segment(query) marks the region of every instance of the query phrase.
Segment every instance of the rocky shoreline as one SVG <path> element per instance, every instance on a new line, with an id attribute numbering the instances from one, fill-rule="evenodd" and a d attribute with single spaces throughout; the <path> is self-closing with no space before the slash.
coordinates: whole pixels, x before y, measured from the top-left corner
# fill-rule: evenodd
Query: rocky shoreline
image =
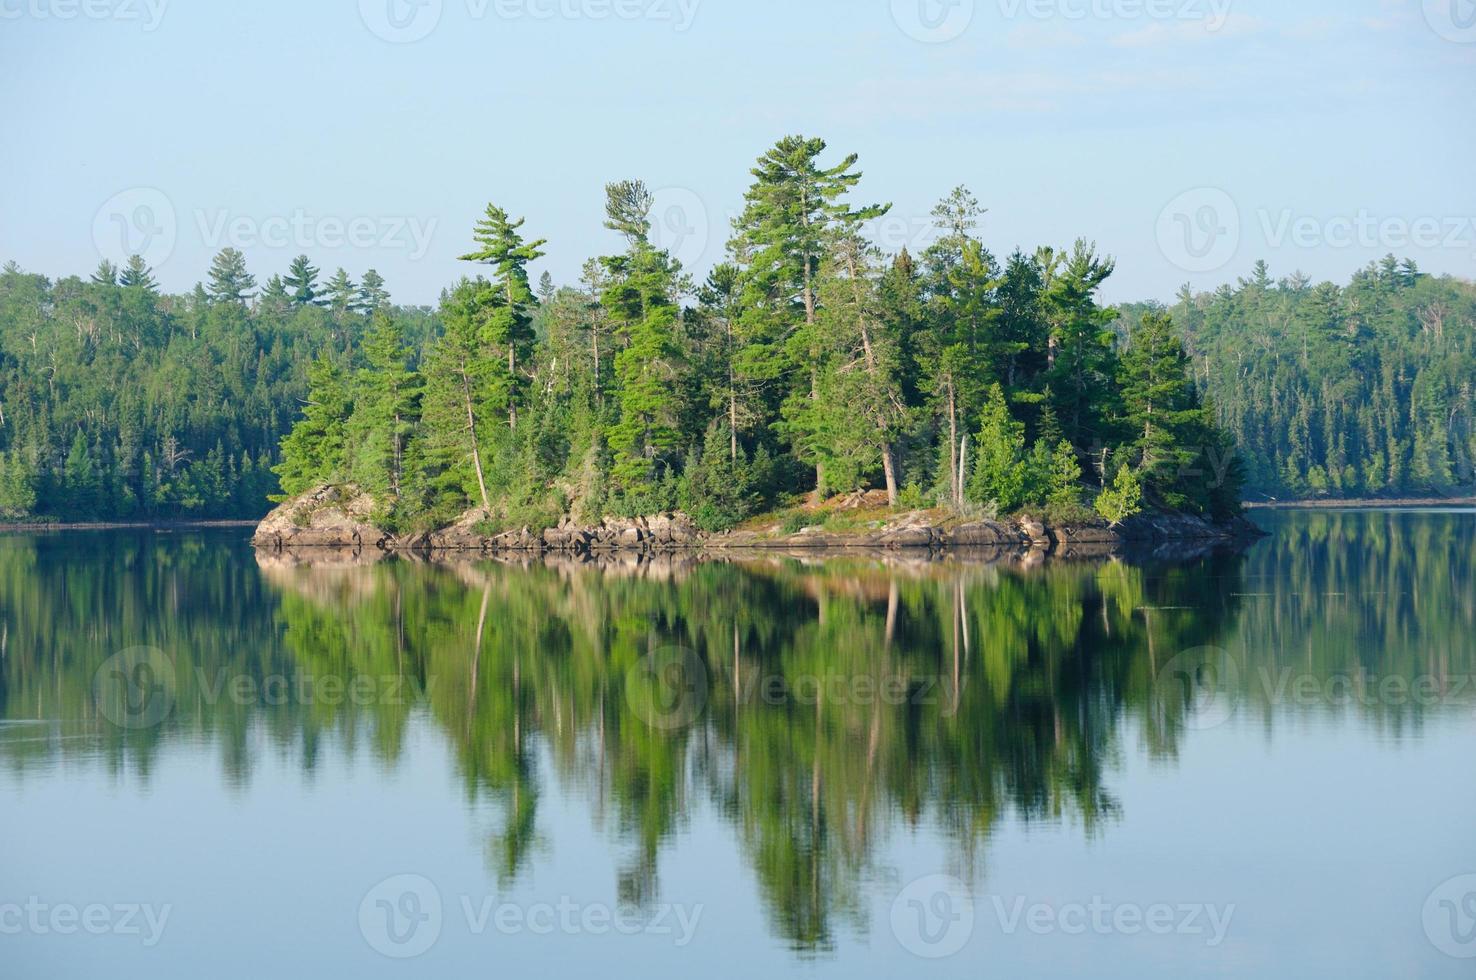
<path id="1" fill-rule="evenodd" d="M 708 535 L 679 513 L 624 519 L 605 519 L 591 527 L 566 518 L 558 527 L 542 530 L 525 528 L 494 534 L 484 533 L 482 512 L 469 512 L 448 528 L 398 537 L 372 525 L 373 500 L 351 487 L 322 487 L 279 506 L 258 527 L 252 541 L 259 550 L 279 553 L 318 549 L 391 554 L 528 555 L 598 556 L 619 553 L 654 554 L 705 552 L 777 551 L 794 553 L 919 551 L 942 552 L 976 549 L 1053 553 L 1085 549 L 1109 552 L 1115 548 L 1176 543 L 1232 543 L 1260 537 L 1265 533 L 1244 518 L 1221 524 L 1182 514 L 1143 514 L 1113 528 L 1102 522 L 1052 526 L 1033 521 L 1007 522 L 963 519 L 924 511 L 886 515 L 861 527 L 838 532 L 810 526 L 790 533 L 778 524 Z"/>

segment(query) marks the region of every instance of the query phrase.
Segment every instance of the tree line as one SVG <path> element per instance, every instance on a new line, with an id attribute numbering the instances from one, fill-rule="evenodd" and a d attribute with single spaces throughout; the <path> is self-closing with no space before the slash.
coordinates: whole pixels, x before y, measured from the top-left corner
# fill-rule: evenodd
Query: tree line
<path id="1" fill-rule="evenodd" d="M 0 273 L 0 519 L 48 518 L 70 520 L 207 518 L 260 518 L 280 485 L 272 468 L 280 463 L 279 446 L 307 396 L 307 364 L 326 350 L 349 356 L 370 317 L 387 309 L 415 337 L 433 332 L 431 311 L 392 307 L 382 277 L 370 269 L 357 284 L 342 270 L 320 287 L 319 272 L 302 256 L 259 289 L 239 250 L 225 249 L 215 258 L 206 280 L 187 295 L 164 295 L 142 257 L 132 255 L 122 267 L 105 260 L 89 278 L 70 277 L 54 282 L 8 263 Z"/>
<path id="2" fill-rule="evenodd" d="M 975 235 L 983 210 L 968 189 L 956 188 L 934 210 L 938 239 L 920 254 L 886 254 L 867 238 L 867 227 L 890 207 L 854 200 L 862 175 L 855 154 L 827 162 L 824 140 L 786 136 L 759 158 L 723 260 L 700 284 L 651 235 L 652 192 L 636 179 L 609 184 L 603 223 L 619 246 L 584 265 L 579 284 L 556 287 L 545 273 L 535 290 L 528 270 L 547 243 L 523 231 L 524 220 L 489 204 L 463 260 L 482 267 L 442 293 L 437 335 L 415 339 L 392 309 L 375 311 L 360 343 L 316 358 L 303 416 L 282 444 L 281 489 L 288 497 L 324 483 L 353 482 L 374 495 L 387 528 L 442 526 L 476 510 L 493 526 L 550 525 L 566 514 L 589 518 L 684 509 L 704 528 L 718 530 L 800 494 L 827 496 L 878 486 L 892 505 L 1006 514 L 1029 510 L 1079 517 L 1091 507 L 1115 522 L 1148 505 L 1226 516 L 1238 509 L 1241 475 L 1231 439 L 1198 389 L 1168 313 L 1141 315 L 1126 339 L 1113 333 L 1119 314 L 1097 298 L 1115 263 L 1086 242 L 996 258 Z"/>
<path id="3" fill-rule="evenodd" d="M 1275 282 L 1262 262 L 1251 277 L 1207 295 L 1183 291 L 1174 305 L 1107 308 L 1097 298 L 1115 263 L 1086 243 L 995 257 L 977 237 L 982 207 L 961 187 L 935 208 L 936 240 L 920 253 L 883 254 L 866 232 L 888 207 L 853 202 L 861 177 L 855 155 L 827 163 L 824 141 L 790 136 L 760 157 L 722 262 L 699 284 L 651 236 L 652 193 L 637 180 L 609 185 L 604 223 L 619 246 L 587 263 L 576 285 L 529 280 L 544 245 L 502 209 L 490 205 L 465 259 L 482 268 L 445 291 L 437 309 L 394 306 L 378 273 L 324 275 L 303 255 L 259 286 L 240 251 L 224 249 L 192 293 L 164 296 L 141 257 L 55 282 L 8 264 L 0 274 L 0 519 L 259 518 L 271 497 L 334 481 L 356 481 L 380 499 L 385 522 L 401 529 L 447 523 L 475 507 L 500 527 L 683 508 L 712 530 L 807 494 L 827 496 L 877 485 L 898 506 L 1078 515 L 1091 506 L 1114 521 L 1146 505 L 1228 515 L 1241 497 L 1293 497 L 1454 494 L 1473 485 L 1476 287 L 1389 258 L 1358 272 L 1346 288 L 1293 275 Z"/>
<path id="4" fill-rule="evenodd" d="M 1259 263 L 1250 277 L 1206 295 L 1183 290 L 1171 312 L 1192 351 L 1197 383 L 1209 394 L 1241 449 L 1251 497 L 1444 496 L 1469 491 L 1476 481 L 1476 285 L 1421 273 L 1414 263 L 1389 257 L 1357 272 L 1347 287 L 1313 283 L 1299 273 L 1274 281 L 1265 262 Z M 1148 306 L 1125 310 L 1124 326 L 1160 312 Z"/>

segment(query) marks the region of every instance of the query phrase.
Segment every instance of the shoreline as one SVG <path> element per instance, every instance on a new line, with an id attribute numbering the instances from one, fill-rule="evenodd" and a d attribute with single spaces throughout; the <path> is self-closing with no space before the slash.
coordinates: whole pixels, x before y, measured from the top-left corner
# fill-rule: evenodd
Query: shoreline
<path id="1" fill-rule="evenodd" d="M 220 528 L 256 528 L 261 521 L 236 519 L 232 520 L 165 521 L 99 521 L 95 522 L 75 521 L 0 522 L 0 533 L 120 530 L 182 530 Z"/>
<path id="2" fill-rule="evenodd" d="M 1416 498 L 1323 499 L 1318 500 L 1246 502 L 1243 506 L 1248 510 L 1335 510 L 1457 507 L 1476 507 L 1476 497 L 1436 498 Z"/>
<path id="3" fill-rule="evenodd" d="M 681 512 L 631 518 L 607 518 L 589 526 L 566 516 L 557 527 L 538 530 L 528 527 L 500 532 L 487 527 L 483 511 L 468 511 L 450 527 L 396 536 L 372 525 L 373 501 L 353 487 L 325 486 L 283 504 L 263 521 L 251 539 L 258 551 L 277 554 L 320 551 L 391 555 L 543 555 L 680 554 L 720 555 L 738 552 L 786 552 L 803 554 L 913 551 L 935 553 L 983 549 L 1049 554 L 1086 549 L 1108 551 L 1134 546 L 1255 541 L 1267 533 L 1244 517 L 1218 523 L 1188 514 L 1142 513 L 1116 526 L 1094 519 L 1051 525 L 1025 515 L 1009 521 L 987 520 L 939 510 L 900 512 L 877 508 L 813 514 L 813 526 L 793 526 L 794 514 L 759 517 L 738 529 L 712 534 L 701 531 Z"/>
<path id="4" fill-rule="evenodd" d="M 761 538 L 750 532 L 730 531 L 708 537 L 699 545 L 691 545 L 685 550 L 782 550 L 805 551 L 874 549 L 882 545 L 875 535 L 818 531 L 811 534 Z M 66 521 L 0 522 L 0 533 L 129 530 L 160 531 L 205 529 L 260 528 L 264 521 L 246 519 L 102 521 Z M 1464 507 L 1476 507 L 1476 497 L 1420 498 L 1329 499 L 1243 502 L 1246 511 L 1338 510 Z M 300 547 L 339 548 L 353 546 L 350 539 L 316 545 L 296 544 Z M 386 549 L 392 551 L 425 550 L 407 544 Z M 464 548 L 431 546 L 430 551 L 456 551 Z M 1001 528 L 1017 526 L 1004 522 L 980 522 Z"/>

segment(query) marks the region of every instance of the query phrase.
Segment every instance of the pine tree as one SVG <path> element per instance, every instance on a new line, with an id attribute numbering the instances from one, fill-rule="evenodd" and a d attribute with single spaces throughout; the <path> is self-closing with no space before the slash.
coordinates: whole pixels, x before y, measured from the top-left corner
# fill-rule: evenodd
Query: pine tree
<path id="1" fill-rule="evenodd" d="M 300 255 L 292 260 L 288 272 L 283 278 L 283 283 L 293 304 L 299 306 L 324 306 L 324 301 L 320 298 L 321 292 L 318 287 L 318 277 L 320 270 L 312 265 L 307 255 Z"/>
<path id="2" fill-rule="evenodd" d="M 1172 318 L 1166 313 L 1155 312 L 1145 315 L 1131 337 L 1123 362 L 1122 393 L 1126 419 L 1133 432 L 1130 443 L 1145 491 L 1171 508 L 1179 508 L 1204 501 L 1204 495 L 1185 485 L 1191 468 L 1207 449 L 1205 441 L 1212 426 L 1189 379 L 1188 360 L 1180 340 L 1174 335 Z"/>
<path id="3" fill-rule="evenodd" d="M 27 517 L 34 513 L 37 501 L 35 474 L 23 454 L 17 451 L 0 453 L 0 516 L 12 519 Z"/>
<path id="4" fill-rule="evenodd" d="M 91 277 L 91 283 L 99 285 L 116 286 L 118 282 L 118 267 L 106 259 L 101 262 Z"/>
<path id="5" fill-rule="evenodd" d="M 852 209 L 843 199 L 861 180 L 861 173 L 853 169 L 859 157 L 853 153 L 828 169 L 817 162 L 826 149 L 825 140 L 789 135 L 763 155 L 751 172 L 755 181 L 746 194 L 744 211 L 735 223 L 729 251 L 748 277 L 744 293 L 744 334 L 751 340 L 747 358 L 759 375 L 778 375 L 788 361 L 798 367 L 797 384 L 786 401 L 786 430 L 800 455 L 817 466 L 817 490 L 823 492 L 825 481 L 816 434 L 806 431 L 803 419 L 814 416 L 826 351 L 817 329 L 819 272 L 831 234 L 885 214 L 890 205 Z"/>
<path id="6" fill-rule="evenodd" d="M 206 291 L 211 301 L 218 304 L 244 305 L 251 296 L 256 284 L 255 277 L 248 273 L 244 255 L 238 250 L 228 246 L 216 255 L 211 265 Z"/>
<path id="7" fill-rule="evenodd" d="M 152 269 L 148 267 L 140 255 L 136 254 L 130 256 L 120 278 L 120 285 L 127 287 L 137 287 L 152 293 L 157 292 L 157 284 L 152 275 Z"/>
<path id="8" fill-rule="evenodd" d="M 1051 327 L 1052 364 L 1049 373 L 1049 383 L 1056 399 L 1055 409 L 1068 439 L 1081 448 L 1113 440 L 1115 355 L 1110 327 L 1117 312 L 1096 306 L 1095 293 L 1115 269 L 1114 259 L 1097 257 L 1093 246 L 1078 240 L 1070 256 L 1058 255 L 1047 263 L 1050 274 L 1045 303 Z"/>
<path id="9" fill-rule="evenodd" d="M 292 305 L 292 299 L 281 276 L 274 274 L 267 282 L 260 297 L 259 306 L 261 312 L 271 316 L 281 316 L 287 314 Z"/>
<path id="10" fill-rule="evenodd" d="M 351 280 L 345 269 L 339 267 L 326 286 L 324 294 L 327 298 L 324 302 L 339 320 L 361 311 L 358 286 Z"/>
<path id="11" fill-rule="evenodd" d="M 406 450 L 419 413 L 420 378 L 410 367 L 410 352 L 398 323 L 387 313 L 382 311 L 374 316 L 362 347 L 366 364 L 357 377 L 353 414 L 348 427 L 352 452 L 350 466 L 354 481 L 379 497 L 398 498 L 402 492 L 406 467 Z"/>
<path id="12" fill-rule="evenodd" d="M 360 287 L 358 303 L 361 309 L 368 314 L 373 315 L 389 304 L 389 294 L 385 287 L 385 282 L 382 276 L 374 269 L 370 269 L 365 273 Z"/>
<path id="13" fill-rule="evenodd" d="M 996 505 L 1000 513 L 1011 513 L 1029 501 L 1029 467 L 1025 458 L 1025 428 L 1011 414 L 1002 387 L 997 383 L 989 387 L 981 413 L 981 424 L 975 441 L 973 473 L 968 486 L 968 496 L 977 503 Z"/>
<path id="14" fill-rule="evenodd" d="M 317 486 L 341 481 L 347 476 L 345 427 L 353 406 L 343 370 L 335 360 L 325 354 L 315 361 L 309 373 L 310 390 L 303 416 L 281 443 L 281 462 L 273 468 L 280 478 L 283 499 L 289 499 Z"/>
<path id="15" fill-rule="evenodd" d="M 102 483 L 97 464 L 83 432 L 79 427 L 75 434 L 63 466 L 63 481 L 65 500 L 71 514 L 87 518 L 99 516 L 101 512 L 101 496 Z"/>
<path id="16" fill-rule="evenodd" d="M 1082 470 L 1075 449 L 1068 440 L 1061 439 L 1050 456 L 1047 503 L 1056 508 L 1069 508 L 1080 504 L 1080 483 L 1082 476 Z M 1049 447 L 1050 443 L 1042 439 L 1039 445 Z"/>
<path id="17" fill-rule="evenodd" d="M 909 429 L 912 417 L 905 401 L 903 353 L 900 335 L 905 329 L 901 303 L 888 309 L 882 298 L 881 278 L 875 271 L 876 252 L 854 233 L 840 234 L 820 272 L 820 325 L 827 348 L 836 350 L 823 367 L 818 400 L 802 403 L 802 426 L 818 437 L 815 446 L 822 461 L 857 486 L 873 466 L 881 466 L 890 505 L 895 506 L 901 488 L 896 444 Z M 911 270 L 894 263 L 888 293 L 893 298 L 911 288 Z"/>
<path id="18" fill-rule="evenodd" d="M 607 438 L 614 455 L 613 478 L 629 496 L 652 491 L 672 462 L 679 440 L 680 392 L 674 384 L 680 351 L 676 336 L 680 312 L 677 301 L 682 279 L 680 264 L 665 251 L 656 249 L 649 241 L 651 194 L 641 181 L 621 181 L 607 186 L 607 227 L 626 238 L 627 252 L 604 260 L 608 277 L 601 302 L 624 346 L 614 359 L 619 415 Z"/>
<path id="19" fill-rule="evenodd" d="M 425 360 L 422 405 L 422 445 L 419 449 L 416 481 L 427 512 L 441 518 L 458 514 L 474 499 L 485 513 L 493 511 L 483 448 L 490 443 L 493 411 L 506 402 L 498 390 L 501 377 L 498 360 L 489 355 L 481 327 L 481 316 L 488 284 L 480 279 L 463 281 L 442 300 L 443 334 L 430 349 Z"/>
<path id="20" fill-rule="evenodd" d="M 476 224 L 473 237 L 480 248 L 463 256 L 460 260 L 488 264 L 494 271 L 492 283 L 493 291 L 483 325 L 484 339 L 501 353 L 507 369 L 506 390 L 509 427 L 516 430 L 525 381 L 519 368 L 530 359 L 533 340 L 532 311 L 536 305 L 526 266 L 545 254 L 540 250 L 547 240 L 524 242 L 520 234 L 525 219 L 511 221 L 506 211 L 489 203 L 483 219 Z"/>

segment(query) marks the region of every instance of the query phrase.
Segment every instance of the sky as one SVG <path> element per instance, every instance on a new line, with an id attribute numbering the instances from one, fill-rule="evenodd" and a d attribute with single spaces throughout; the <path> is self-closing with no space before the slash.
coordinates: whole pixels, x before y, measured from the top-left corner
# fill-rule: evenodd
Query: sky
<path id="1" fill-rule="evenodd" d="M 0 80 L 6 94 L 0 143 L 0 259 L 58 279 L 141 251 L 167 291 L 189 290 L 221 247 L 239 247 L 261 281 L 304 252 L 325 271 L 378 269 L 397 302 L 430 304 L 464 273 L 472 226 L 489 201 L 527 219 L 526 233 L 550 241 L 534 270 L 571 284 L 587 258 L 620 248 L 602 224 L 604 184 L 635 176 L 656 190 L 655 237 L 699 277 L 720 259 L 755 158 L 786 133 L 824 137 L 829 161 L 860 154 L 857 203 L 891 202 L 892 212 L 870 230 L 884 250 L 926 247 L 934 202 L 962 183 L 989 209 L 977 233 L 995 254 L 1089 239 L 1119 263 L 1103 294 L 1108 301 L 1171 300 L 1182 284 L 1208 290 L 1246 275 L 1263 258 L 1274 274 L 1344 282 L 1358 268 L 1391 251 L 1430 272 L 1476 279 L 1476 0 L 313 0 L 0 0 Z"/>

